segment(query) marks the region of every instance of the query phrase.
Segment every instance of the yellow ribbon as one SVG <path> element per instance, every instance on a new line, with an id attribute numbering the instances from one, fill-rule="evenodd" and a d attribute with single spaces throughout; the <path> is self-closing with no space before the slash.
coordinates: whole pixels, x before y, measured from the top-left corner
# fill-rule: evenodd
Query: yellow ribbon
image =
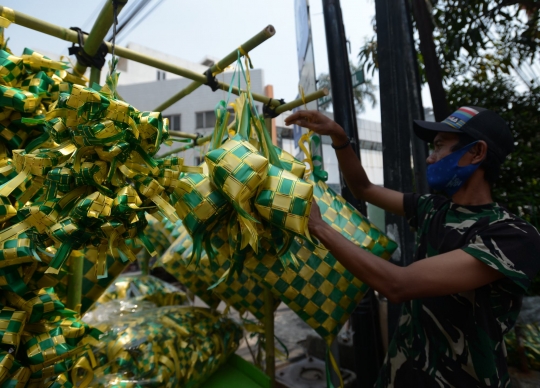
<path id="1" fill-rule="evenodd" d="M 298 86 L 299 90 L 299 93 L 303 102 L 305 110 L 308 110 L 307 105 L 307 103 L 305 99 L 305 95 L 304 88 L 300 85 Z"/>
<path id="2" fill-rule="evenodd" d="M 299 140 L 298 145 L 300 149 L 301 149 L 305 156 L 303 160 L 303 162 L 309 165 L 309 170 L 305 172 L 304 177 L 305 180 L 307 180 L 309 176 L 313 173 L 314 169 L 314 166 L 310 150 L 308 149 L 310 141 L 310 138 L 313 133 L 314 132 L 310 131 L 309 132 L 302 135 Z M 307 142 L 308 146 L 305 146 Z"/>
<path id="3" fill-rule="evenodd" d="M 0 16 L 0 27 L 5 28 L 9 27 L 10 24 L 15 21 L 15 15 L 14 11 L 10 8 L 4 6 L 2 12 Z"/>
<path id="4" fill-rule="evenodd" d="M 334 357 L 332 353 L 330 350 L 333 340 L 331 337 L 326 339 L 327 346 L 329 358 L 330 363 L 334 371 L 338 377 L 340 382 L 340 388 L 344 388 L 344 383 L 340 370 Z"/>
<path id="5" fill-rule="evenodd" d="M 74 386 L 84 388 L 89 387 L 94 377 L 94 373 L 93 369 L 97 364 L 94 355 L 92 351 L 88 351 L 87 353 L 90 359 L 90 360 L 84 356 L 80 357 L 76 362 L 71 372 L 71 379 Z M 78 373 L 81 371 L 86 373 Z"/>

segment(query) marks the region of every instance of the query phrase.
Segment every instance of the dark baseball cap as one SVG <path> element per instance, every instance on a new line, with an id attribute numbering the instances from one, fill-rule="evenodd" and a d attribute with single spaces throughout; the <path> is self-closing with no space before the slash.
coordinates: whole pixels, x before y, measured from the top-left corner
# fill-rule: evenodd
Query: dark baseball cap
<path id="1" fill-rule="evenodd" d="M 488 152 L 492 152 L 502 163 L 505 159 L 514 149 L 514 141 L 512 133 L 506 122 L 496 113 L 490 110 L 484 108 L 472 106 L 465 106 L 458 109 L 442 122 L 434 122 L 415 120 L 413 126 L 416 135 L 423 140 L 432 143 L 438 132 L 447 132 L 460 134 L 464 133 L 476 140 L 482 140 L 486 142 L 488 146 Z"/>

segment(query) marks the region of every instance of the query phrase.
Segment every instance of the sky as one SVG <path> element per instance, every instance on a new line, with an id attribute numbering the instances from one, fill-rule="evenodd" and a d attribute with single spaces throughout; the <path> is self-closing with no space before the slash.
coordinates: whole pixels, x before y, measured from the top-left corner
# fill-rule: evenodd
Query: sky
<path id="1" fill-rule="evenodd" d="M 274 96 L 289 101 L 295 98 L 298 92 L 298 71 L 294 6 L 294 0 L 164 0 L 148 17 L 140 22 L 117 42 L 121 46 L 133 42 L 198 63 L 206 55 L 219 58 L 223 57 L 269 24 L 275 27 L 277 34 L 249 53 L 255 67 L 264 69 L 265 83 L 274 85 Z M 104 4 L 103 0 L 74 1 L 70 0 L 48 0 L 44 8 L 41 0 L 4 0 L 2 5 L 66 28 L 77 26 L 89 31 L 98 12 Z M 358 53 L 365 40 L 373 35 L 372 19 L 375 13 L 374 0 L 341 0 L 346 35 L 351 44 L 350 59 L 356 63 Z M 6 30 L 6 37 L 10 38 L 9 45 L 15 55 L 20 54 L 25 47 L 66 55 L 70 43 L 13 24 Z M 322 0 L 309 0 L 316 70 L 317 74 L 328 72 L 328 66 Z M 380 122 L 380 112 L 379 105 L 374 109 L 369 107 L 359 117 Z M 431 106 L 426 87 L 423 93 L 424 106 Z M 375 72 L 374 83 L 378 85 L 378 76 Z"/>

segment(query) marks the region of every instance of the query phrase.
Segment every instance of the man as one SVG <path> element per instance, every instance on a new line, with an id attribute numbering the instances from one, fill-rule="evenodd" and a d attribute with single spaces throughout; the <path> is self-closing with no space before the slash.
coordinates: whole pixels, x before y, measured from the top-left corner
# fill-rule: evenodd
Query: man
<path id="1" fill-rule="evenodd" d="M 414 131 L 421 139 L 433 143 L 434 149 L 428 159 L 428 182 L 433 189 L 448 196 L 405 194 L 371 184 L 343 129 L 321 113 L 314 111 L 300 111 L 288 117 L 285 123 L 299 125 L 331 138 L 343 175 L 356 198 L 369 202 L 390 212 L 407 217 L 409 223 L 417 232 L 415 259 L 412 265 L 401 267 L 385 261 L 354 245 L 322 220 L 318 206 L 313 206 L 309 224 L 310 233 L 319 239 L 348 270 L 394 303 L 403 303 L 402 314 L 376 385 L 380 387 L 508 387 L 509 381 L 503 335 L 514 325 L 521 306 L 522 297 L 540 268 L 540 236 L 534 227 L 507 211 L 492 199 L 491 186 L 498 175 L 500 165 L 513 148 L 513 137 L 504 120 L 494 112 L 479 107 L 462 107 L 441 123 L 414 121 Z"/>

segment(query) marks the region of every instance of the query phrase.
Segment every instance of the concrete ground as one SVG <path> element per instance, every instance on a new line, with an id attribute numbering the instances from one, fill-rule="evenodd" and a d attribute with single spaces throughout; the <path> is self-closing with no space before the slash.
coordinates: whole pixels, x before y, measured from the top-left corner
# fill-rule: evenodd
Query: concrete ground
<path id="1" fill-rule="evenodd" d="M 281 365 L 288 364 L 290 360 L 293 360 L 304 355 L 304 349 L 298 342 L 305 339 L 308 335 L 317 336 L 316 332 L 293 312 L 287 305 L 281 303 L 276 311 L 275 318 L 275 335 L 287 348 L 289 352 L 289 360 L 284 357 L 284 349 L 276 339 L 275 344 L 276 349 L 283 354 L 276 354 L 276 368 L 279 368 Z M 242 341 L 238 350 L 237 354 L 249 361 L 253 362 L 251 354 L 247 345 L 246 341 Z M 255 351 L 256 337 L 248 341 L 253 352 Z"/>

